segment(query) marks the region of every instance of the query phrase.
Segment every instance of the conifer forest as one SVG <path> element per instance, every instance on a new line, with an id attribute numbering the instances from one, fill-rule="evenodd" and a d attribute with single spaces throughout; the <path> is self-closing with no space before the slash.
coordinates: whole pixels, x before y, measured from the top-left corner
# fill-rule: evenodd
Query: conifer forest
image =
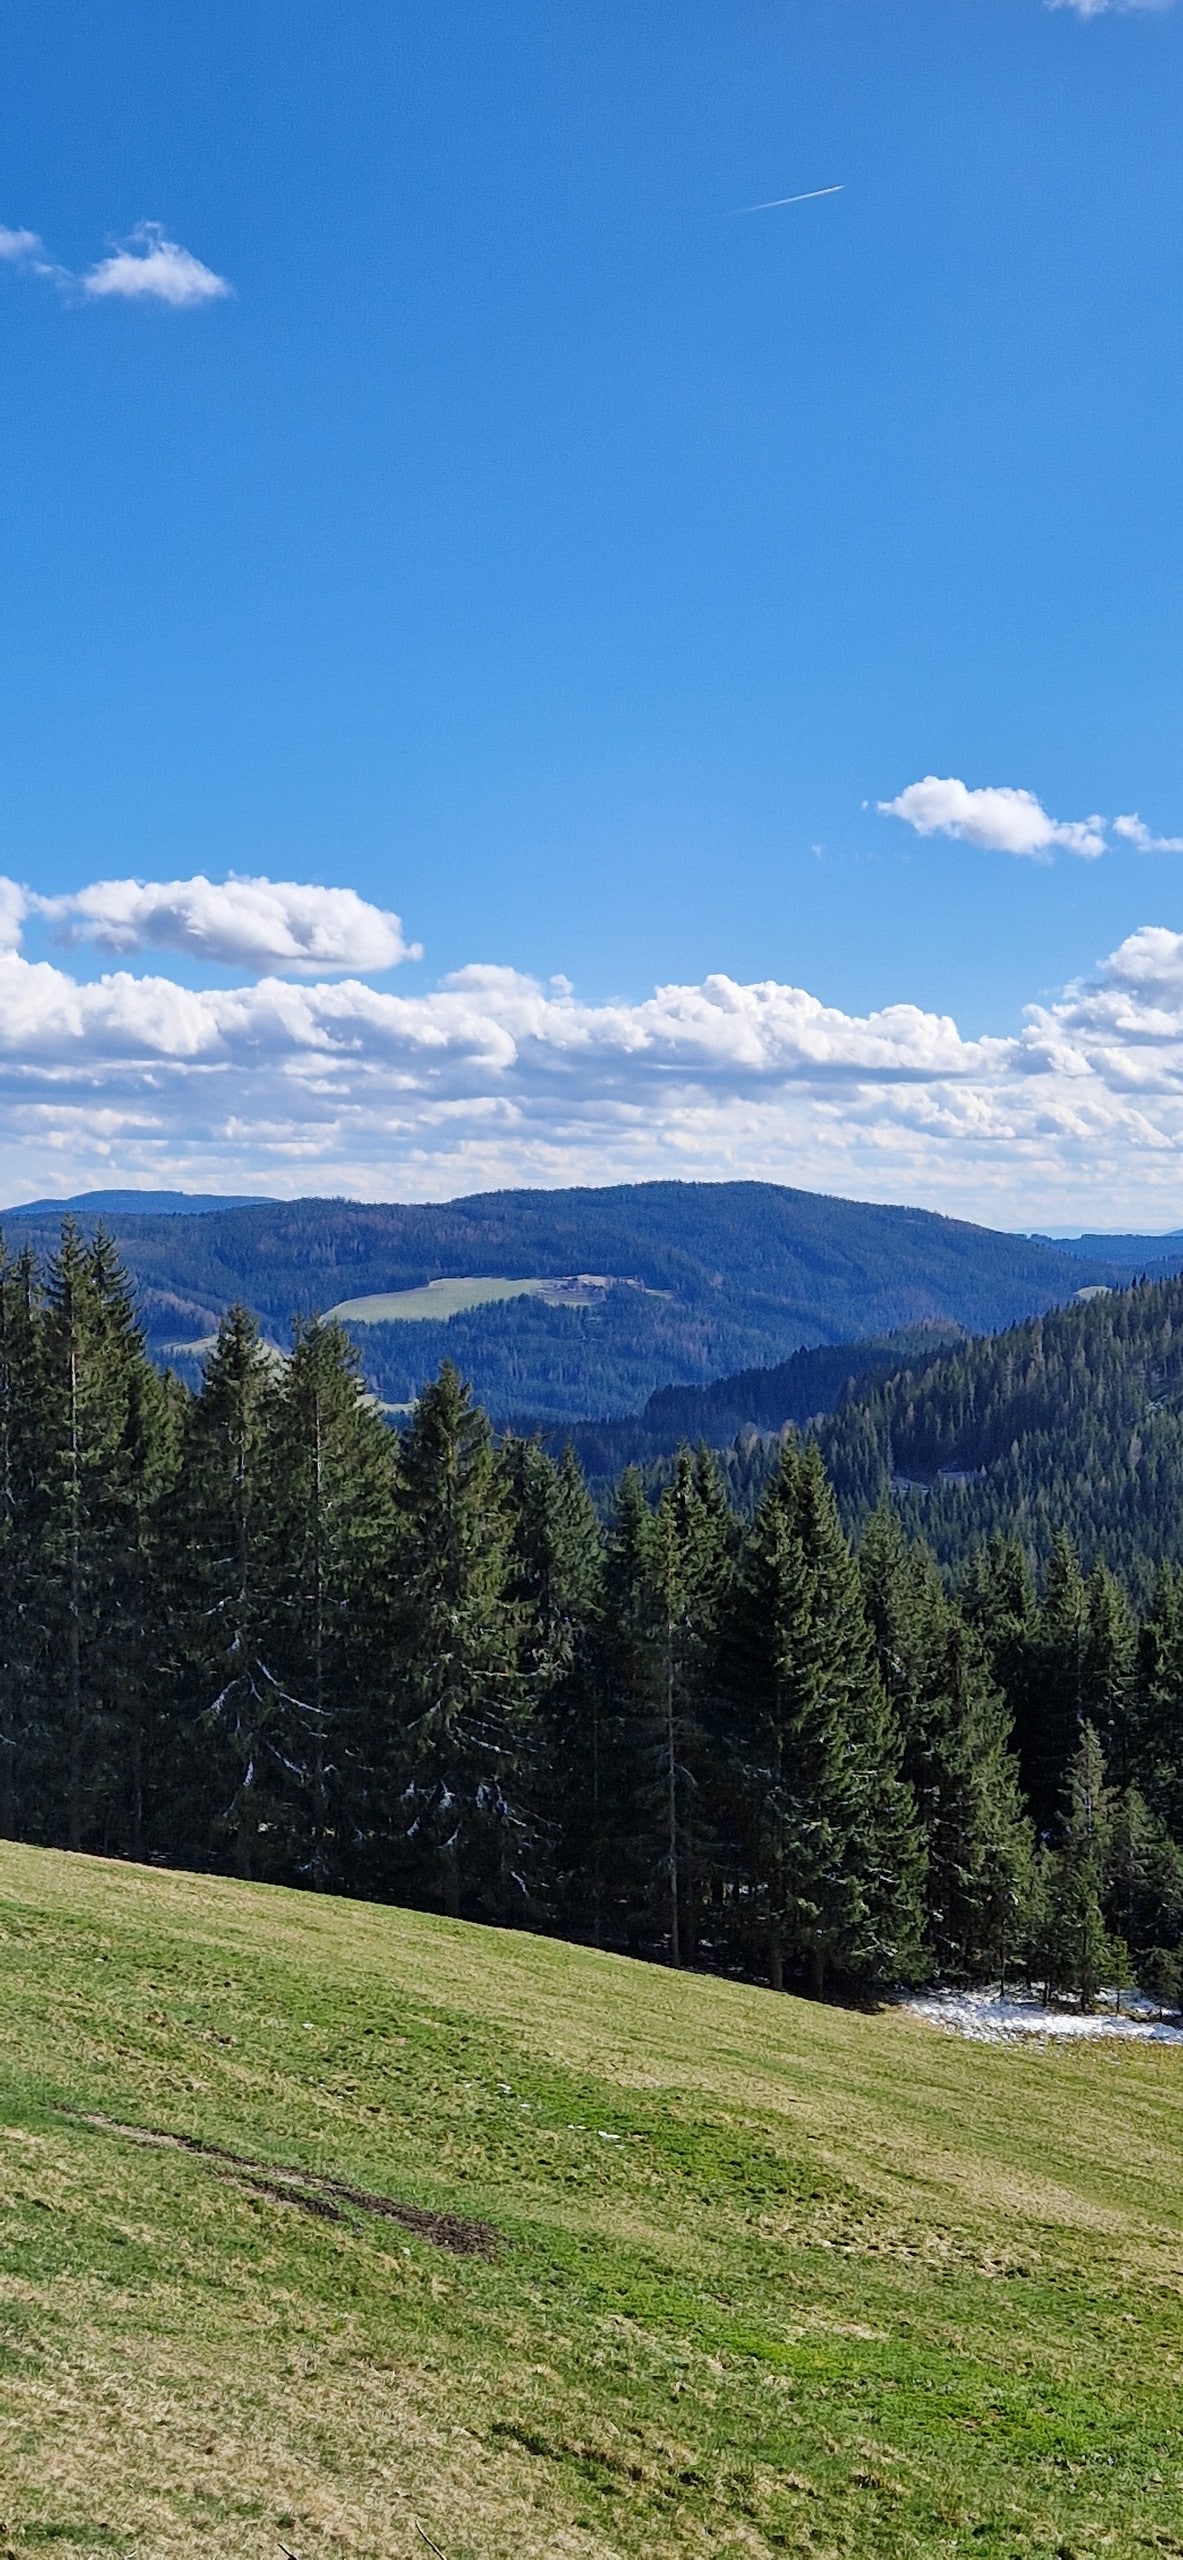
<path id="1" fill-rule="evenodd" d="M 1004 1524 L 940 1563 L 887 1499 L 841 1514 L 817 1435 L 787 1433 L 745 1513 L 728 1498 L 728 1472 L 708 1449 L 683 1450 L 658 1486 L 630 1469 L 598 1508 L 574 1457 L 494 1429 L 448 1364 L 396 1431 L 366 1390 L 346 1335 L 335 1323 L 303 1320 L 281 1361 L 241 1307 L 224 1316 L 198 1392 L 152 1365 L 114 1246 L 66 1225 L 49 1260 L 4 1256 L 0 1274 L 0 1833 L 23 1840 L 393 1901 L 846 1997 L 924 1980 L 1027 1979 L 1090 2004 L 1105 1983 L 1176 1999 L 1183 1924 L 1183 1570 L 1146 1558 L 1140 1609 L 1102 1558 L 1085 1570 L 1063 1530 L 1041 1560 Z"/>

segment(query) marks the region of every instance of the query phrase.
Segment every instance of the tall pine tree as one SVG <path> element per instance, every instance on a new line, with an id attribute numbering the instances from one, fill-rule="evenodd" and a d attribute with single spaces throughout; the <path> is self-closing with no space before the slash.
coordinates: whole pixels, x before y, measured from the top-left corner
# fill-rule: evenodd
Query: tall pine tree
<path id="1" fill-rule="evenodd" d="M 297 1324 L 293 1351 L 271 1400 L 269 1470 L 272 1489 L 266 1528 L 270 1589 L 268 1666 L 277 1696 L 270 1743 L 281 1746 L 287 1775 L 285 1865 L 315 1886 L 358 1882 L 374 1869 L 376 1833 L 385 1832 L 383 1795 L 391 1760 L 391 1672 L 396 1534 L 396 1445 L 362 1381 L 356 1354 L 339 1324 L 314 1320 Z"/>
<path id="2" fill-rule="evenodd" d="M 769 1974 L 775 1988 L 782 1987 L 787 1966 L 802 1972 L 819 1997 L 830 1973 L 870 1981 L 913 1975 L 921 1963 L 923 1858 L 910 1797 L 899 1776 L 900 1744 L 876 1665 L 858 1578 L 816 1449 L 800 1455 L 789 1445 L 761 1507 L 739 1566 L 734 1600 L 725 1620 L 720 1657 L 733 1746 L 744 1777 L 747 1868 L 764 1914 Z"/>
<path id="3" fill-rule="evenodd" d="M 513 1523 L 506 1469 L 494 1446 L 488 1422 L 452 1365 L 446 1362 L 437 1380 L 423 1391 L 402 1444 L 399 1491 L 404 1540 L 397 1640 L 397 1671 L 402 1724 L 402 1807 L 410 1876 L 420 1892 L 440 1900 L 451 1917 L 465 1912 L 500 1918 L 523 1915 L 529 1904 L 537 1850 L 526 1773 L 528 1697 L 520 1663 L 521 1607 L 514 1597 Z"/>

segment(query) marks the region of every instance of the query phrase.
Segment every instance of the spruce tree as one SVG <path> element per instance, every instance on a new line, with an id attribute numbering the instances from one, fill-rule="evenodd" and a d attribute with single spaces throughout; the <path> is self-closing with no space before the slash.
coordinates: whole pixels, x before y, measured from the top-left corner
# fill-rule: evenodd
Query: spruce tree
<path id="1" fill-rule="evenodd" d="M 680 1451 L 672 1480 L 661 1496 L 648 1547 L 658 1638 L 658 1684 L 655 1743 L 664 1818 L 663 1868 L 670 1961 L 676 1966 L 694 1955 L 704 1868 L 710 1847 L 710 1828 L 704 1802 L 708 1752 L 708 1675 L 729 1578 L 730 1544 L 726 1515 L 708 1453 Z"/>
<path id="2" fill-rule="evenodd" d="M 1089 1641 L 1089 1596 L 1071 1540 L 1060 1531 L 1053 1540 L 1033 1644 L 1033 1671 L 1026 1726 L 1020 1728 L 1020 1752 L 1026 1790 L 1037 1828 L 1046 1834 L 1054 1827 L 1064 1785 L 1079 1742 L 1087 1708 L 1086 1666 Z"/>
<path id="3" fill-rule="evenodd" d="M 40 1287 L 31 1253 L 10 1258 L 0 1239 L 0 1835 L 16 1837 L 41 1831 L 40 1776 L 45 1746 L 40 1727 L 41 1687 L 37 1676 L 35 1599 L 40 1541 L 44 1533 L 43 1503 L 47 1454 L 42 1441 L 43 1355 Z"/>
<path id="4" fill-rule="evenodd" d="M 1131 1773 L 1138 1636 L 1137 1622 L 1125 1591 L 1100 1560 L 1089 1577 L 1086 1594 L 1087 1614 L 1081 1684 L 1083 1714 L 1096 1730 L 1113 1783 L 1119 1787 L 1128 1783 Z"/>
<path id="5" fill-rule="evenodd" d="M 274 1524 L 277 1498 L 273 1430 L 278 1387 L 276 1356 L 263 1345 L 255 1318 L 240 1304 L 224 1314 L 200 1389 L 185 1418 L 179 1480 L 164 1523 L 171 1674 L 183 1712 L 176 1775 L 176 1815 L 192 1855 L 226 1855 L 240 1877 L 274 1873 L 289 1826 L 290 1780 L 282 1734 L 284 1690 L 271 1665 L 276 1616 Z"/>
<path id="6" fill-rule="evenodd" d="M 605 1637 L 602 1652 L 605 1686 L 605 1763 L 611 1773 L 604 1842 L 613 1932 L 631 1947 L 657 1942 L 676 1966 L 693 1958 L 709 1871 L 713 1826 L 707 1798 L 716 1628 L 730 1569 L 731 1528 L 714 1464 L 706 1454 L 682 1451 L 654 1512 L 649 1508 L 639 1474 L 629 1469 L 620 1481 L 606 1559 Z"/>
<path id="7" fill-rule="evenodd" d="M 360 1880 L 373 1866 L 375 1830 L 386 1829 L 382 1800 L 391 1760 L 391 1661 L 396 1531 L 395 1442 L 363 1384 L 356 1353 L 339 1324 L 308 1319 L 296 1325 L 293 1351 L 271 1398 L 268 1467 L 273 1489 L 264 1533 L 269 1565 L 269 1669 L 277 1693 L 269 1740 L 282 1749 L 286 1772 L 284 1865 L 316 1886 Z"/>
<path id="8" fill-rule="evenodd" d="M 399 1498 L 404 1533 L 398 1615 L 396 1664 L 401 1721 L 402 1805 L 409 1880 L 454 1917 L 466 1911 L 501 1918 L 525 1913 L 537 1852 L 526 1777 L 528 1695 L 520 1664 L 522 1610 L 514 1595 L 513 1521 L 506 1470 L 494 1446 L 489 1424 L 451 1363 L 420 1397 L 400 1451 Z"/>
<path id="9" fill-rule="evenodd" d="M 1177 1952 L 1183 1929 L 1183 1851 L 1174 1843 L 1137 1788 L 1129 1786 L 1116 1799 L 1112 1809 L 1107 1858 L 1107 1913 L 1111 1926 L 1128 1949 L 1136 1978 L 1143 1983 L 1147 1956 L 1155 1958 L 1166 1948 Z M 1153 1991 L 1154 1985 L 1147 1980 L 1144 1987 Z"/>
<path id="10" fill-rule="evenodd" d="M 1183 1847 L 1183 1571 L 1167 1562 L 1159 1567 L 1151 1609 L 1140 1637 L 1132 1721 L 1132 1770 L 1137 1783 L 1175 1841 Z"/>
<path id="11" fill-rule="evenodd" d="M 1124 1966 L 1125 1950 L 1108 1928 L 1105 1911 L 1114 1813 L 1113 1794 L 1107 1784 L 1102 1750 L 1095 1729 L 1086 1721 L 1069 1765 L 1058 1841 L 1047 1862 L 1041 1956 L 1049 1989 L 1076 1994 L 1084 2011 L 1093 2011 L 1100 1988 Z"/>
<path id="12" fill-rule="evenodd" d="M 504 1453 L 513 1519 L 514 1597 L 521 1611 L 521 1667 L 528 1704 L 526 1778 L 537 1840 L 533 1884 L 541 1905 L 563 1927 L 600 1943 L 604 1914 L 605 1788 L 602 1672 L 604 1556 L 600 1524 L 576 1460 L 569 1448 L 557 1465 L 536 1440 L 509 1440 Z"/>
<path id="13" fill-rule="evenodd" d="M 995 1685 L 1005 1699 L 1014 1729 L 1014 1738 L 1025 1794 L 1030 1795 L 1029 1777 L 1033 1768 L 1038 1775 L 1041 1671 L 1038 1655 L 1038 1602 L 1027 1552 L 1017 1535 L 997 1533 L 974 1548 L 960 1582 L 959 1603 L 966 1623 L 976 1631 Z"/>
<path id="14" fill-rule="evenodd" d="M 896 1515 L 881 1509 L 869 1523 L 858 1558 L 881 1672 L 903 1742 L 903 1774 L 913 1793 L 926 1849 L 925 1902 L 926 1936 L 935 1970 L 942 1979 L 969 1980 L 1003 1972 L 1021 1937 L 1031 1852 L 1006 1706 L 990 1675 L 980 1638 L 947 1598 L 929 1551 L 920 1542 L 909 1546 Z"/>
<path id="15" fill-rule="evenodd" d="M 59 1249 L 50 1262 L 40 1336 L 38 1556 L 32 1583 L 42 1704 L 41 1786 L 48 1833 L 73 1847 L 140 1846 L 152 1669 L 144 1650 L 145 1603 L 151 1579 L 149 1514 L 161 1487 L 167 1404 L 161 1381 L 147 1359 L 124 1272 L 102 1231 L 88 1245 L 72 1222 L 65 1221 Z"/>
<path id="16" fill-rule="evenodd" d="M 830 1971 L 867 1982 L 914 1973 L 920 1961 L 922 1855 L 911 1800 L 899 1777 L 900 1746 L 876 1666 L 858 1579 L 816 1449 L 802 1456 L 789 1444 L 742 1555 L 720 1654 L 734 1748 L 743 1772 L 748 1872 L 765 1914 L 768 1969 L 774 1989 L 782 1987 L 787 1964 L 803 1971 L 818 1997 Z"/>
<path id="17" fill-rule="evenodd" d="M 666 1798 L 662 1783 L 662 1629 L 654 1555 L 655 1522 L 638 1469 L 628 1468 L 619 1481 L 605 1548 L 600 1738 L 601 1817 L 598 1847 L 597 1932 L 635 1952 L 665 1917 Z"/>

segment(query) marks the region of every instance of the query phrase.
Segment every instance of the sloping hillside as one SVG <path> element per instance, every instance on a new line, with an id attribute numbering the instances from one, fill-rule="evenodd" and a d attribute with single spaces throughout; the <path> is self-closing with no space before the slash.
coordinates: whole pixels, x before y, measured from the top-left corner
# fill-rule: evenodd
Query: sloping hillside
<path id="1" fill-rule="evenodd" d="M 796 1350 L 938 1321 L 989 1331 L 1118 1276 L 1106 1263 L 1085 1262 L 1051 1245 L 911 1210 L 854 1203 L 769 1185 L 658 1183 L 598 1190 L 486 1194 L 440 1206 L 362 1205 L 313 1199 L 181 1217 L 111 1214 L 107 1221 L 136 1280 L 154 1348 L 176 1360 L 175 1345 L 205 1339 L 222 1308 L 242 1298 L 282 1343 L 293 1315 L 464 1276 L 555 1280 L 582 1273 L 643 1282 L 644 1290 L 608 1290 L 598 1305 L 548 1306 L 534 1296 L 457 1314 L 447 1323 L 364 1325 L 356 1334 L 372 1384 L 392 1404 L 408 1401 L 445 1356 L 454 1357 L 497 1417 L 524 1411 L 547 1418 L 636 1412 L 659 1385 L 702 1382 L 786 1358 Z M 58 1221 L 28 1215 L 9 1223 L 10 1241 L 51 1249 Z"/>
<path id="2" fill-rule="evenodd" d="M 979 1536 L 1016 1532 L 1037 1555 L 1046 1555 L 1056 1528 L 1068 1530 L 1088 1565 L 1098 1554 L 1144 1595 L 1149 1559 L 1183 1560 L 1183 1280 L 1144 1284 L 1026 1322 L 994 1340 L 970 1341 L 889 1381 L 856 1386 L 841 1411 L 818 1425 L 820 1443 L 847 1518 L 855 1524 L 890 1486 L 909 1526 L 928 1537 L 942 1559 L 954 1563 Z"/>
<path id="3" fill-rule="evenodd" d="M 720 1449 L 749 1432 L 773 1435 L 789 1424 L 799 1427 L 840 1407 L 861 1383 L 890 1379 L 903 1368 L 925 1363 L 966 1336 L 958 1325 L 934 1323 L 857 1341 L 800 1350 L 774 1366 L 751 1369 L 704 1386 L 666 1385 L 652 1392 L 639 1414 L 615 1421 L 587 1420 L 546 1429 L 528 1416 L 513 1416 L 515 1426 L 525 1434 L 538 1427 L 556 1452 L 570 1443 L 589 1476 L 601 1482 L 631 1465 L 645 1467 L 673 1455 L 679 1447 L 705 1444 Z"/>
<path id="4" fill-rule="evenodd" d="M 1177 2050 L 1007 2050 L 959 2043 L 899 2015 L 858 2016 L 543 1942 L 397 1912 L 0 1847 L 0 2527 L 10 2556 L 143 2554 L 143 2560 L 407 2560 L 431 2546 L 450 2560 L 767 2560 L 779 2552 L 938 2560 L 1179 2547 L 1183 2144 Z"/>

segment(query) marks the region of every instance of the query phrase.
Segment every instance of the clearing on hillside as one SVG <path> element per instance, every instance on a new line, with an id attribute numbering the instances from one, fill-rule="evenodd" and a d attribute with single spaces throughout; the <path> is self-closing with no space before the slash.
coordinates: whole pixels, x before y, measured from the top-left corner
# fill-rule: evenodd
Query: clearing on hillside
<path id="1" fill-rule="evenodd" d="M 348 1323 L 375 1325 L 397 1322 L 447 1321 L 450 1317 L 484 1306 L 530 1297 L 550 1306 L 595 1306 L 617 1288 L 641 1288 L 639 1283 L 615 1280 L 604 1275 L 577 1274 L 562 1278 L 440 1277 L 415 1288 L 374 1294 L 340 1302 L 328 1311 L 330 1317 Z M 641 1290 L 644 1295 L 665 1294 Z"/>
<path id="2" fill-rule="evenodd" d="M 0 1866 L 0 2553 L 147 2560 L 408 2560 L 430 2542 L 450 2560 L 645 2560 L 667 2555 L 1114 2555 L 1183 2552 L 1183 2056 L 1169 2048 L 1078 2044 L 1035 2052 L 949 2040 L 902 2014 L 856 2015 L 549 1942 L 396 1911 L 2 1845 Z"/>

